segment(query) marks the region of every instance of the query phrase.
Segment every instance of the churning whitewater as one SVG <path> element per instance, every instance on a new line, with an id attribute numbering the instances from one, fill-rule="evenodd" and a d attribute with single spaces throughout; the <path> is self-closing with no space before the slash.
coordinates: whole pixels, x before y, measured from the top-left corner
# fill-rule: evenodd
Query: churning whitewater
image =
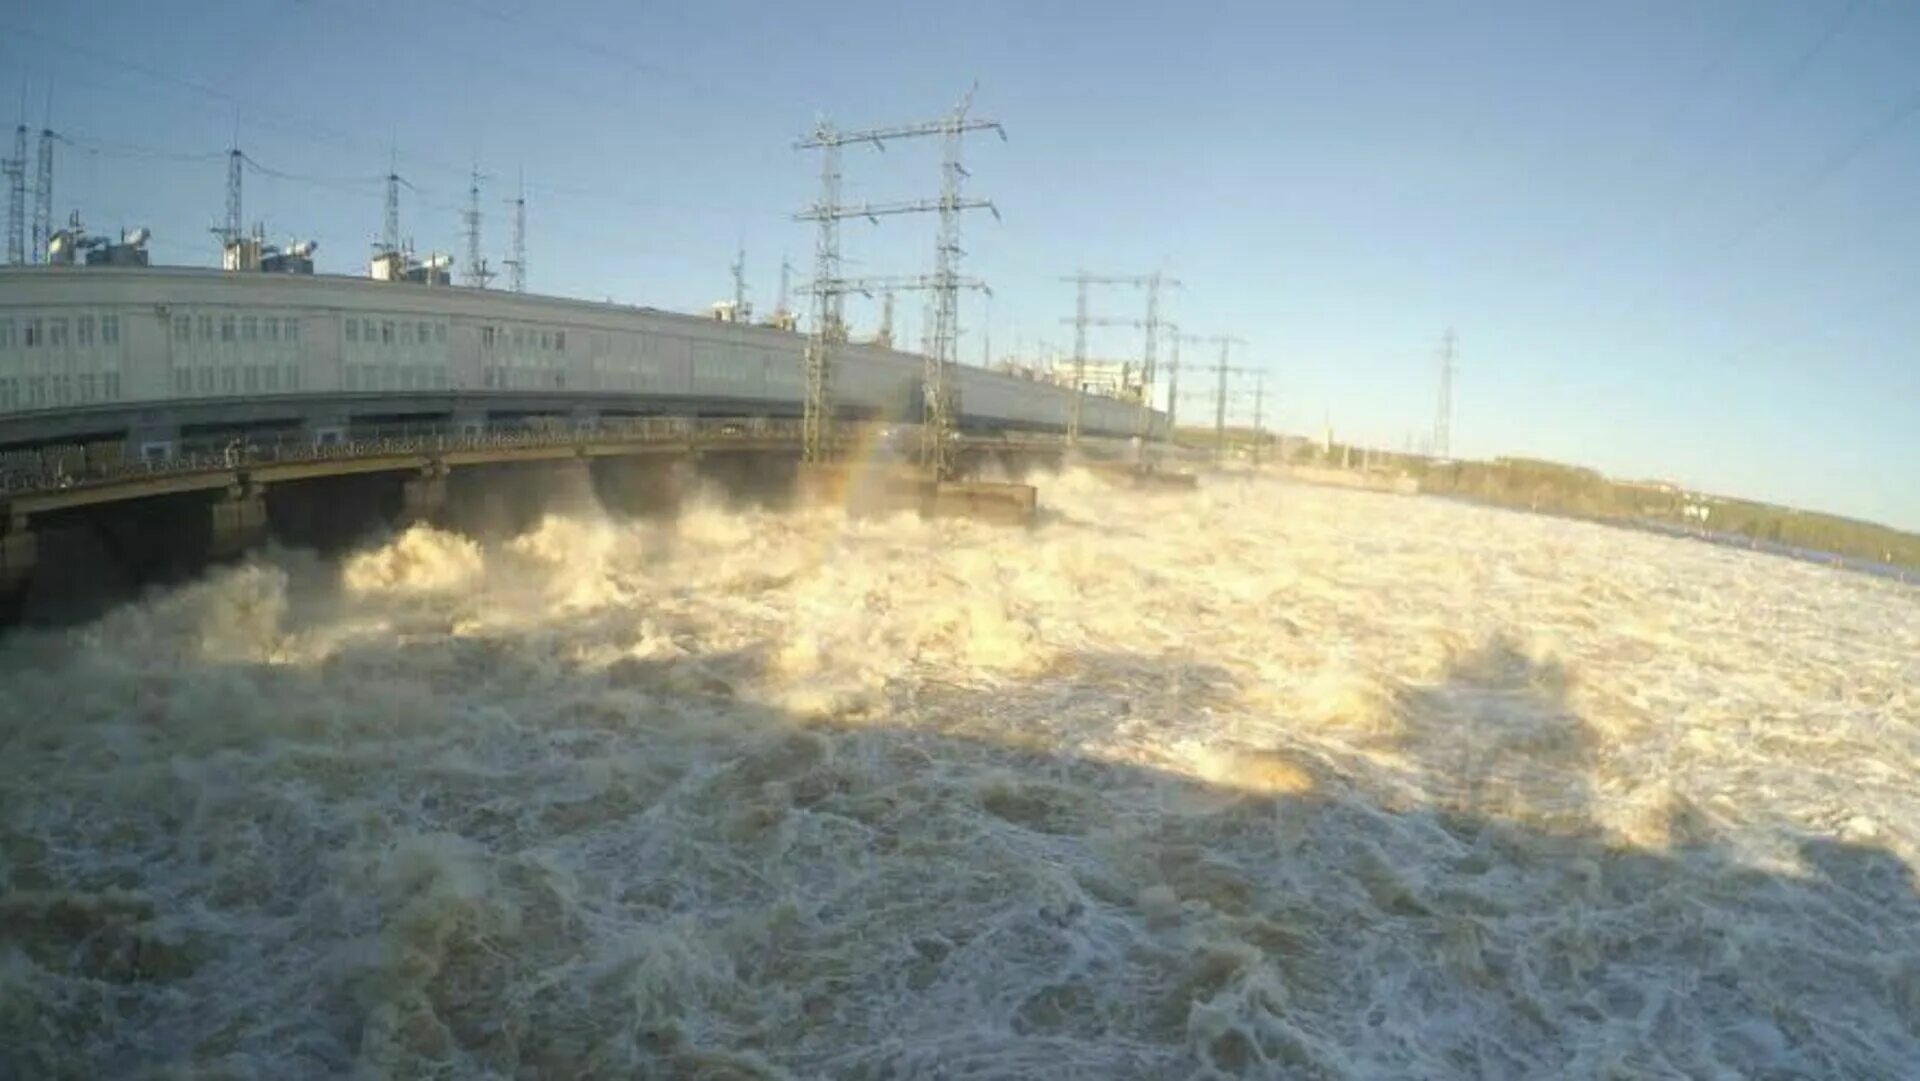
<path id="1" fill-rule="evenodd" d="M 0 647 L 0 1075 L 23 1077 L 1291 1078 L 1920 1077 L 1920 598 L 1912 587 L 1706 545 L 1435 501 L 1221 477 L 1194 493 L 1140 495 L 1073 472 L 1045 482 L 1037 528 L 692 504 L 671 521 L 613 521 L 584 506 L 496 543 L 418 527 L 339 563 L 276 551 L 70 630 L 14 633 Z"/>

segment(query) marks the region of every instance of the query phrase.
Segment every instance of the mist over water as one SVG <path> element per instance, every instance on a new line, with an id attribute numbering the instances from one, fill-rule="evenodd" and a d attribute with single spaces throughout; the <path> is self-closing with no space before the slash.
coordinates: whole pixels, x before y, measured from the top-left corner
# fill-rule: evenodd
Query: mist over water
<path id="1" fill-rule="evenodd" d="M 0 1076 L 264 1077 L 1059 1078 L 1916 1077 L 1920 1053 L 1920 592 L 1895 583 L 1673 539 L 1446 503 L 1223 477 L 1195 492 L 1143 495 L 1072 472 L 1044 482 L 1038 528 L 693 505 L 672 521 L 614 521 L 584 506 L 492 543 L 420 527 L 338 563 L 278 550 L 71 630 L 14 633 L 0 647 Z"/>

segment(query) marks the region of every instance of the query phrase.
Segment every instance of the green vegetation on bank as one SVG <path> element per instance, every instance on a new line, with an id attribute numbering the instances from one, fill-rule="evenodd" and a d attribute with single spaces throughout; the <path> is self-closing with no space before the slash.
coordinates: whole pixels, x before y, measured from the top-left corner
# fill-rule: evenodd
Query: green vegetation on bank
<path id="1" fill-rule="evenodd" d="M 1333 443 L 1325 452 L 1318 442 L 1265 435 L 1263 455 L 1292 463 L 1380 471 L 1417 478 L 1423 491 L 1538 512 L 1624 522 L 1652 522 L 1678 528 L 1698 529 L 1920 570 L 1920 536 L 1873 523 L 1822 513 L 1690 491 L 1665 483 L 1616 480 L 1591 469 L 1526 458 L 1441 462 L 1417 455 L 1372 451 Z M 1212 447 L 1214 431 L 1182 428 L 1179 441 L 1194 448 Z M 1240 456 L 1251 442 L 1250 430 L 1228 429 L 1228 441 Z"/>

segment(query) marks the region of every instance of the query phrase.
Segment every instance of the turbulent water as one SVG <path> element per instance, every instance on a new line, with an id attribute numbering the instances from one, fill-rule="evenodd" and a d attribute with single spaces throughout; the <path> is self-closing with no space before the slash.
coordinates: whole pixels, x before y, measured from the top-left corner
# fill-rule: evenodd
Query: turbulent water
<path id="1" fill-rule="evenodd" d="M 1143 495 L 1072 474 L 1044 480 L 1038 528 L 693 505 L 673 521 L 613 522 L 584 507 L 497 544 L 419 528 L 339 564 L 279 551 L 67 631 L 13 634 L 0 648 L 0 1076 L 45 1077 L 1345 1078 L 1754 1077 L 1914 1078 L 1920 1068 L 1920 590 L 1674 539 L 1438 502 L 1222 478 L 1193 493 Z"/>

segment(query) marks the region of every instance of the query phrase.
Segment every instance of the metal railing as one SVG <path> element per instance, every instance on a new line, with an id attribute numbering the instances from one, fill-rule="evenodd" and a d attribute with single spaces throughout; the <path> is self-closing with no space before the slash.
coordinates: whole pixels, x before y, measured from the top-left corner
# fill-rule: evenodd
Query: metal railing
<path id="1" fill-rule="evenodd" d="M 440 454 L 450 452 L 619 444 L 654 444 L 684 442 L 695 445 L 758 441 L 798 442 L 801 428 L 797 419 L 648 417 L 605 419 L 587 423 L 527 424 L 478 428 L 447 424 L 383 425 L 355 428 L 342 439 L 317 441 L 310 435 L 290 432 L 274 439 L 257 435 L 243 439 L 185 441 L 179 452 L 163 458 L 131 459 L 90 454 L 88 447 L 60 446 L 0 455 L 0 493 L 17 494 L 108 484 L 144 477 L 243 471 L 261 465 Z"/>

